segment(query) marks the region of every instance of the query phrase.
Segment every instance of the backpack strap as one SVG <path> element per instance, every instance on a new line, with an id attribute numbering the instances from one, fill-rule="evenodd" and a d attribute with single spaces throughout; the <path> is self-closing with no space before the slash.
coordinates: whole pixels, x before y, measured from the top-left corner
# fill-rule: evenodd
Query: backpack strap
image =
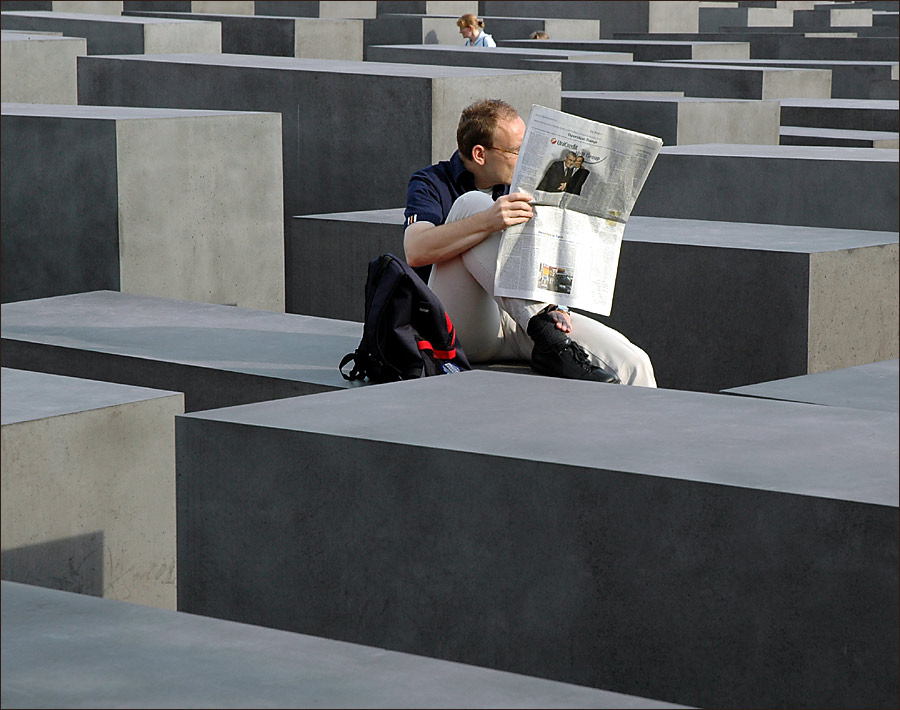
<path id="1" fill-rule="evenodd" d="M 366 378 L 366 369 L 365 365 L 366 359 L 358 350 L 354 352 L 346 354 L 340 362 L 339 369 L 343 378 L 349 381 L 354 381 Z M 351 360 L 354 364 L 349 373 L 345 373 L 343 369 Z"/>

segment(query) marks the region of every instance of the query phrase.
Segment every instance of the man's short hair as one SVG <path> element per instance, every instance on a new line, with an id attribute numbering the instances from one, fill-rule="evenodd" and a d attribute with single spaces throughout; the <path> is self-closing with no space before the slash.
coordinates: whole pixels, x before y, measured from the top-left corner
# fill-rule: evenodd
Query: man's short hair
<path id="1" fill-rule="evenodd" d="M 473 147 L 480 144 L 486 148 L 492 147 L 492 140 L 499 121 L 517 118 L 518 114 L 515 108 L 509 104 L 499 99 L 483 99 L 472 104 L 464 109 L 461 115 L 457 130 L 457 147 L 462 158 L 471 159 Z"/>

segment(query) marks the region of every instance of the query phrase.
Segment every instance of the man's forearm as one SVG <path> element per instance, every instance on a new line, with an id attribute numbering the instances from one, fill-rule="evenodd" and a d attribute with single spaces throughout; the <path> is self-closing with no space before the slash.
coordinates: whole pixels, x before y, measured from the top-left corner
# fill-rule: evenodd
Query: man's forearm
<path id="1" fill-rule="evenodd" d="M 404 247 L 407 263 L 414 267 L 440 263 L 450 259 L 470 249 L 488 237 L 494 231 L 491 221 L 486 213 L 479 213 L 461 220 L 436 226 L 428 222 L 416 222 L 406 228 L 404 235 Z"/>

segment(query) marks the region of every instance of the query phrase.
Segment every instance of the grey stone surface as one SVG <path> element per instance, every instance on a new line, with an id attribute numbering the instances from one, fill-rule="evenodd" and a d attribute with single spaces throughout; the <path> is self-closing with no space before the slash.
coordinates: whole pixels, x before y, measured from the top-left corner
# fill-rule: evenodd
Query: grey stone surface
<path id="1" fill-rule="evenodd" d="M 176 417 L 181 610 L 705 707 L 893 705 L 897 699 L 898 623 L 897 414 L 475 371 Z M 440 410 L 441 422 L 422 414 Z"/>
<path id="2" fill-rule="evenodd" d="M 340 18 L 363 19 L 376 17 L 377 11 L 377 2 L 372 0 L 258 0 L 255 3 L 255 14 L 264 15 L 277 15 L 301 17 Z"/>
<path id="3" fill-rule="evenodd" d="M 423 166 L 448 158 L 456 148 L 455 135 L 461 109 L 485 95 L 505 99 L 527 117 L 533 103 L 559 108 L 560 79 L 555 73 L 523 71 L 224 54 L 214 55 L 83 57 L 79 66 L 79 99 L 85 103 L 105 105 L 145 105 L 189 108 L 276 111 L 282 114 L 285 234 L 289 234 L 293 215 L 336 211 L 378 209 L 404 205 L 409 176 Z M 399 103 L 427 107 L 426 113 L 398 110 Z M 399 136 L 403 137 L 402 150 L 397 149 Z M 291 263 L 291 253 L 286 252 L 286 263 Z"/>
<path id="4" fill-rule="evenodd" d="M 621 32 L 655 33 L 664 32 L 698 32 L 699 2 L 682 2 L 677 5 L 669 2 L 649 1 L 639 1 L 615 3 L 590 2 L 586 3 L 568 2 L 550 2 L 546 0 L 484 0 L 480 3 L 481 15 L 539 17 L 552 17 L 582 19 L 599 19 L 601 27 L 601 38 L 614 38 Z"/>
<path id="5" fill-rule="evenodd" d="M 356 349 L 362 334 L 362 323 L 358 323 L 157 298 L 141 297 L 105 291 L 6 304 L 2 306 L 2 366 L 185 392 L 185 409 L 189 411 L 353 387 L 340 376 L 338 365 L 343 355 Z"/>
<path id="6" fill-rule="evenodd" d="M 564 112 L 662 138 L 664 145 L 682 145 L 708 143 L 742 143 L 764 145 L 775 145 L 779 144 L 780 102 L 768 101 L 638 94 L 631 92 L 565 91 L 561 93 L 561 107 Z"/>
<path id="7" fill-rule="evenodd" d="M 900 378 L 898 371 L 898 359 L 895 359 L 762 383 L 724 390 L 724 393 L 769 399 L 808 403 L 897 413 L 900 400 L 898 389 Z"/>
<path id="8" fill-rule="evenodd" d="M 2 372 L 2 541 L 2 579 L 172 609 L 176 609 L 175 466 L 174 416 L 184 411 L 183 394 L 5 368 Z"/>
<path id="9" fill-rule="evenodd" d="M 702 33 L 721 32 L 723 27 L 792 27 L 794 11 L 791 7 L 730 7 L 700 6 L 699 11 L 698 31 Z"/>
<path id="10" fill-rule="evenodd" d="M 308 636 L 23 585 L 2 582 L 3 674 L 2 702 L 4 707 L 144 707 L 215 708 L 368 707 L 417 708 L 435 707 L 526 708 L 660 708 L 681 706 L 604 691 Z"/>
<path id="11" fill-rule="evenodd" d="M 163 12 L 151 11 L 130 11 L 127 15 L 220 22 L 222 37 L 222 52 L 229 53 L 361 61 L 363 57 L 363 21 L 350 19 L 304 18 L 281 16 Z"/>
<path id="12" fill-rule="evenodd" d="M 532 69 L 547 71 L 559 71 L 562 75 L 562 89 L 568 91 L 595 90 L 599 87 L 609 91 L 661 91 L 682 90 L 688 96 L 753 99 L 780 99 L 798 97 L 826 98 L 831 96 L 831 71 L 821 69 L 767 68 L 706 64 L 658 62 L 618 62 L 535 59 L 528 61 Z"/>
<path id="13" fill-rule="evenodd" d="M 708 63 L 727 64 L 739 66 L 761 66 L 765 67 L 780 66 L 800 68 L 829 69 L 832 74 L 831 98 L 846 98 L 867 99 L 872 98 L 872 84 L 889 80 L 896 75 L 897 62 L 868 62 L 856 61 L 780 59 L 747 59 L 742 61 L 730 60 L 709 59 L 704 61 Z"/>
<path id="14" fill-rule="evenodd" d="M 767 146 L 708 144 L 663 147 L 633 209 L 634 215 L 741 222 L 891 231 L 898 231 L 898 151 L 894 149 L 840 148 L 812 146 Z M 782 104 L 782 121 L 786 121 Z"/>
<path id="15" fill-rule="evenodd" d="M 668 388 L 709 391 L 886 359 L 898 355 L 898 233 L 631 216 L 624 234 L 611 317 L 595 316 L 644 348 L 652 358 L 659 384 Z M 298 260 L 318 258 L 326 262 L 343 264 L 339 274 L 330 269 L 313 275 L 291 307 L 299 312 L 322 317 L 362 320 L 367 261 L 386 251 L 402 255 L 402 208 L 377 211 L 298 216 L 293 225 L 294 252 Z"/>
<path id="16" fill-rule="evenodd" d="M 4 31 L 0 35 L 0 102 L 72 104 L 77 103 L 77 57 L 86 55 L 86 39 L 74 38 Z"/>
<path id="17" fill-rule="evenodd" d="M 378 0 L 376 4 L 378 15 L 402 13 L 431 14 L 446 14 L 458 16 L 470 12 L 477 15 L 479 11 L 477 0 Z"/>
<path id="18" fill-rule="evenodd" d="M 156 10 L 166 12 L 201 13 L 223 13 L 249 15 L 253 15 L 256 3 L 251 0 L 125 0 L 123 9 L 124 13 Z"/>
<path id="19" fill-rule="evenodd" d="M 498 41 L 498 46 L 526 48 L 534 46 L 581 51 L 607 51 L 631 53 L 635 61 L 664 61 L 676 59 L 710 60 L 715 59 L 749 59 L 749 42 L 664 41 L 652 39 L 630 40 L 607 39 L 588 41 L 567 39 L 551 33 L 549 40 L 530 40 L 514 39 Z"/>
<path id="20" fill-rule="evenodd" d="M 585 52 L 538 48 L 523 49 L 504 47 L 485 48 L 438 44 L 395 44 L 367 46 L 367 58 L 372 61 L 451 66 L 487 67 L 507 69 L 518 69 L 535 70 L 530 60 L 540 59 L 555 60 L 562 62 L 573 60 L 623 62 L 631 63 L 632 55 L 626 52 Z"/>
<path id="21" fill-rule="evenodd" d="M 781 101 L 781 125 L 878 131 L 896 131 L 900 124 L 898 107 L 900 103 L 896 100 L 826 99 L 786 99 Z"/>
<path id="22" fill-rule="evenodd" d="M 34 11 L 54 11 L 76 13 L 105 14 L 120 15 L 123 9 L 123 1 L 117 0 L 4 0 L 3 5 L 4 9 Z"/>
<path id="23" fill-rule="evenodd" d="M 2 298 L 4 302 L 101 289 L 284 311 L 284 254 L 281 149 L 281 118 L 279 114 L 123 107 L 22 104 L 3 104 L 2 137 Z"/>
<path id="24" fill-rule="evenodd" d="M 850 130 L 846 129 L 823 128 L 788 126 L 780 126 L 780 145 L 810 145 L 844 147 L 895 148 L 900 148 L 900 141 L 898 141 L 898 132 Z"/>
<path id="25" fill-rule="evenodd" d="M 199 52 L 206 53 L 221 51 L 221 27 L 216 23 L 182 20 L 130 17 L 105 14 L 86 14 L 80 13 L 3 11 L 0 15 L 3 29 L 50 31 L 59 31 L 68 36 L 84 37 L 87 42 L 87 54 L 143 54 Z"/>

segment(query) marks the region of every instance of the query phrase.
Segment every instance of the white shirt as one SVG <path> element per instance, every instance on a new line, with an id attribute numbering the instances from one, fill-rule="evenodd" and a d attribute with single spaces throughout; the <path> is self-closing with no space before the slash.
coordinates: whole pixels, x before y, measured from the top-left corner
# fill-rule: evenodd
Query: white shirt
<path id="1" fill-rule="evenodd" d="M 496 47 L 496 43 L 491 35 L 482 31 L 473 43 L 470 39 L 466 39 L 465 45 L 468 46 Z"/>

